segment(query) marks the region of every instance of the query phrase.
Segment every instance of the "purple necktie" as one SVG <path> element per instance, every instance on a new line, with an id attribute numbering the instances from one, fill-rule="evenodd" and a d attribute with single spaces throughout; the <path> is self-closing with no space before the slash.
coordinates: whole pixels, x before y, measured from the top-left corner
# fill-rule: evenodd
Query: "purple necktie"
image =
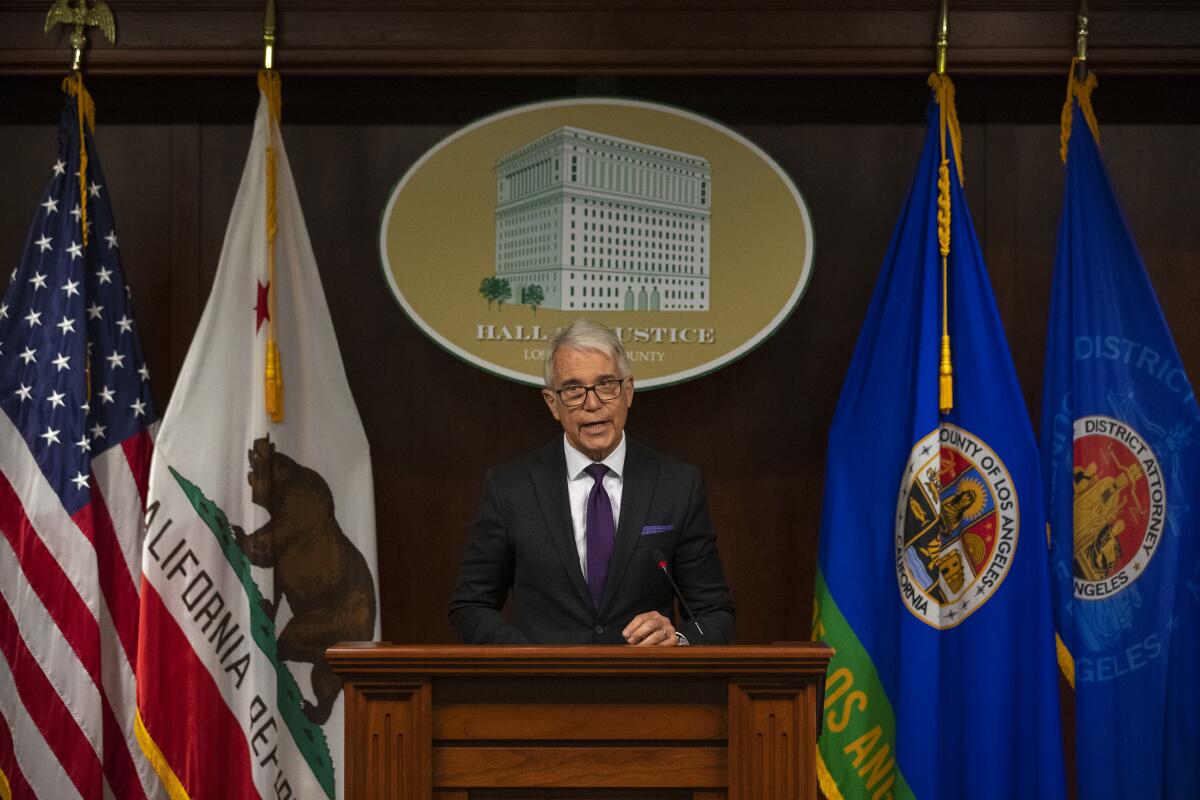
<path id="1" fill-rule="evenodd" d="M 592 464 L 584 470 L 595 480 L 587 500 L 586 515 L 587 577 L 589 592 L 597 610 L 602 598 L 615 539 L 614 519 L 610 499 L 601 481 L 609 469 L 603 464 Z"/>

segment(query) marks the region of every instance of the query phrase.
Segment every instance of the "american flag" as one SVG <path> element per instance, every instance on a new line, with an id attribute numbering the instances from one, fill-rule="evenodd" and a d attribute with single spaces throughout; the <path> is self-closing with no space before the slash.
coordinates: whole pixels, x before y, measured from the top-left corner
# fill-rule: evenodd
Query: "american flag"
<path id="1" fill-rule="evenodd" d="M 137 656 L 141 529 L 156 415 L 121 258 L 108 190 L 89 129 L 86 134 L 86 209 L 81 196 L 78 100 L 68 96 L 59 126 L 58 151 L 23 250 L 0 305 L 0 565 L 0 796 L 6 782 L 13 798 L 138 798 L 158 796 L 157 780 L 138 749 L 133 665 Z"/>

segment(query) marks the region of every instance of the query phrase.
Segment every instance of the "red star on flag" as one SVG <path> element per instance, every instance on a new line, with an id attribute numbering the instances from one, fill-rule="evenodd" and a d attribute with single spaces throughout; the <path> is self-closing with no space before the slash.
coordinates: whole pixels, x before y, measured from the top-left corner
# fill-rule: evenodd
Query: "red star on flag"
<path id="1" fill-rule="evenodd" d="M 268 300 L 269 283 L 265 285 L 258 281 L 257 301 L 255 309 L 256 311 L 256 332 L 261 329 L 262 321 L 270 319 Z"/>

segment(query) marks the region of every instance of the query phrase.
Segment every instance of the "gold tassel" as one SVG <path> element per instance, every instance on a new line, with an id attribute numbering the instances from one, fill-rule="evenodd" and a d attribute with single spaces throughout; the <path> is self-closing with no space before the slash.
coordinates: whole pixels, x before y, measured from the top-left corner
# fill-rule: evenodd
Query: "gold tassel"
<path id="1" fill-rule="evenodd" d="M 939 372 L 939 409 L 942 414 L 948 414 L 953 407 L 953 375 L 950 340 L 948 329 L 948 257 L 950 250 L 950 222 L 951 218 L 950 185 L 948 160 L 943 158 L 939 167 L 939 188 L 937 217 L 939 246 L 942 269 L 942 330 Z"/>
<path id="2" fill-rule="evenodd" d="M 944 415 L 949 413 L 953 408 L 953 373 L 951 355 L 950 336 L 944 332 L 941 341 L 941 355 L 939 369 L 939 411 Z"/>
<path id="3" fill-rule="evenodd" d="M 946 134 L 950 135 L 961 186 L 962 180 L 961 133 L 954 104 L 954 88 L 949 76 L 934 73 L 930 76 L 928 83 L 935 93 L 936 100 L 939 105 L 939 124 L 941 155 L 938 178 L 938 199 L 937 216 L 939 249 L 942 261 L 942 331 L 939 366 L 939 409 L 942 414 L 947 414 L 953 409 L 953 374 L 950 337 L 948 327 L 948 257 L 950 250 L 951 197 L 950 192 L 949 162 L 946 151 Z"/>
<path id="4" fill-rule="evenodd" d="M 278 74 L 273 70 L 262 69 L 258 74 L 258 85 L 267 100 L 270 116 L 268 127 L 268 144 L 266 154 L 266 210 L 268 281 L 268 333 L 265 372 L 265 397 L 266 409 L 274 423 L 284 422 L 284 391 L 280 357 L 275 328 L 276 311 L 275 306 L 276 291 L 275 244 L 278 226 L 277 217 L 277 152 L 271 145 L 274 126 L 278 125 L 281 115 L 281 82 Z"/>
<path id="5" fill-rule="evenodd" d="M 273 338 L 267 342 L 266 383 L 266 408 L 273 422 L 280 423 L 284 418 L 284 389 L 277 342 Z"/>
<path id="6" fill-rule="evenodd" d="M 1089 71 L 1082 85 L 1076 78 L 1076 70 L 1079 59 L 1073 56 L 1069 73 L 1067 92 L 1060 119 L 1060 155 L 1064 165 L 1067 160 L 1069 142 L 1073 119 L 1072 99 L 1077 98 L 1088 125 L 1098 146 L 1100 141 L 1097 122 L 1091 102 L 1091 94 L 1099 82 L 1094 74 Z"/>
<path id="7" fill-rule="evenodd" d="M 82 244 L 85 248 L 88 243 L 87 204 L 87 192 L 86 179 L 88 158 L 86 149 L 85 130 L 95 132 L 95 109 L 93 100 L 83 84 L 82 73 L 77 71 L 63 80 L 62 90 L 77 100 L 77 110 L 80 146 L 79 180 L 80 184 L 80 221 L 82 232 Z"/>

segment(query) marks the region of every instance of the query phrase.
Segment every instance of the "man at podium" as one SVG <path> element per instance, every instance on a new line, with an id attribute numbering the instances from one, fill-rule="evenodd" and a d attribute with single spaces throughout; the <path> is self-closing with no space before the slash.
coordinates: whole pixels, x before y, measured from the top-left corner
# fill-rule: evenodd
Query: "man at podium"
<path id="1" fill-rule="evenodd" d="M 490 469 L 450 605 L 450 620 L 464 642 L 476 644 L 627 644 L 645 646 L 731 643 L 734 635 L 734 611 L 717 550 L 700 471 L 642 445 L 623 434 L 635 387 L 622 343 L 609 327 L 581 318 L 561 330 L 549 341 L 542 395 L 553 417 L 560 423 L 565 434 L 515 462 Z M 677 627 L 672 576 L 682 602 L 684 618 Z M 511 590 L 511 620 L 500 614 Z"/>

